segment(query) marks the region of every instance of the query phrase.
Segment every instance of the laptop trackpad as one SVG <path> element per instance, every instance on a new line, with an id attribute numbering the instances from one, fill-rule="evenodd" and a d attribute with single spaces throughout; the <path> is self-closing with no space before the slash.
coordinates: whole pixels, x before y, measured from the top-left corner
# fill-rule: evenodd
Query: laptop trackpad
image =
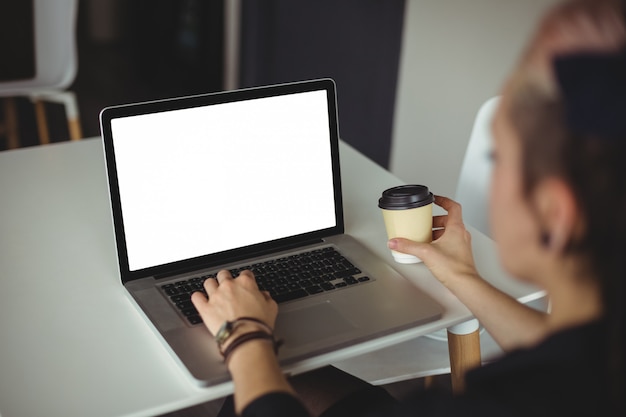
<path id="1" fill-rule="evenodd" d="M 352 324 L 337 311 L 328 301 L 324 303 L 315 305 L 279 314 L 277 319 L 276 330 L 278 337 L 284 338 L 286 345 L 297 346 L 337 336 L 345 333 L 355 328 Z"/>

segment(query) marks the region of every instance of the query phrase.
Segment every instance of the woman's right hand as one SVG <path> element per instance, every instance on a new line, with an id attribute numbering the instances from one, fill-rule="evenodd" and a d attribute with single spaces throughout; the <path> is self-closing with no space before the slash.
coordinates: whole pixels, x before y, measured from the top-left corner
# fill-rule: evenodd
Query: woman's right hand
<path id="1" fill-rule="evenodd" d="M 442 196 L 435 196 L 435 203 L 447 211 L 447 215 L 433 217 L 433 243 L 421 243 L 402 238 L 394 238 L 389 240 L 388 244 L 389 248 L 396 251 L 413 255 L 421 259 L 437 279 L 447 287 L 451 286 L 456 278 L 471 277 L 478 277 L 473 257 L 471 243 L 471 236 L 463 224 L 461 205 L 453 200 Z"/>
<path id="2" fill-rule="evenodd" d="M 210 278 L 205 281 L 204 286 L 208 297 L 200 292 L 193 293 L 191 299 L 210 332 L 215 335 L 225 321 L 231 321 L 243 317 L 252 317 L 262 321 L 273 329 L 278 311 L 277 304 L 266 291 L 259 291 L 252 271 L 243 271 L 235 280 L 228 270 L 221 270 L 215 279 Z"/>
<path id="3" fill-rule="evenodd" d="M 229 271 L 221 270 L 215 279 L 207 279 L 204 284 L 208 297 L 199 291 L 192 294 L 192 301 L 210 332 L 215 335 L 226 321 L 231 321 L 244 317 L 251 317 L 262 321 L 273 329 L 278 311 L 277 304 L 266 291 L 259 291 L 252 271 L 243 271 L 234 279 Z M 235 390 L 234 399 L 236 412 L 239 416 L 248 404 L 268 393 L 284 392 L 296 396 L 282 372 L 277 359 L 274 346 L 265 339 L 252 339 L 236 347 L 228 357 L 227 364 L 233 380 Z M 224 348 L 241 334 L 258 330 L 265 331 L 264 326 L 248 321 L 237 327 L 234 334 L 225 341 Z"/>

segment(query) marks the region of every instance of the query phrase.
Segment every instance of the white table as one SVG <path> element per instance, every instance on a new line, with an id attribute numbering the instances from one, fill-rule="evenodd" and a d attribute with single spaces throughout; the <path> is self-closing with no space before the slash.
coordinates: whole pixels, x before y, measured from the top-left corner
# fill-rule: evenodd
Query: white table
<path id="1" fill-rule="evenodd" d="M 137 416 L 161 414 L 224 396 L 233 388 L 228 384 L 206 389 L 196 387 L 178 367 L 127 296 L 119 281 L 101 140 L 94 139 L 0 152 L 0 271 L 0 416 L 5 417 L 62 416 Z M 384 228 L 376 203 L 381 190 L 401 183 L 398 179 L 346 145 L 341 144 L 341 158 L 347 231 L 390 261 Z M 291 372 L 300 372 L 332 362 L 341 364 L 357 355 L 405 342 L 471 318 L 469 311 L 447 290 L 434 279 L 423 265 L 396 265 L 398 270 L 442 305 L 446 311 L 438 321 L 292 366 Z M 473 243 L 479 269 L 494 284 L 518 299 L 529 300 L 542 296 L 539 291 L 511 280 L 499 268 L 492 241 L 474 230 Z"/>

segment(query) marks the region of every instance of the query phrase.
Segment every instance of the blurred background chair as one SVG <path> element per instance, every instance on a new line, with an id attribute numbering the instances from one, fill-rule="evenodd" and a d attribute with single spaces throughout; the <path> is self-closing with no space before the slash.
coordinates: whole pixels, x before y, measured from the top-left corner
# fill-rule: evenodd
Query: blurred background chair
<path id="1" fill-rule="evenodd" d="M 76 30 L 77 0 L 21 0 L 0 3 L 0 54 L 2 58 L 2 67 L 0 71 L 0 95 L 2 115 L 0 122 L 0 136 L 5 138 L 5 148 L 11 149 L 23 146 L 23 130 L 30 126 L 22 127 L 20 122 L 25 119 L 21 112 L 32 113 L 36 126 L 36 133 L 40 144 L 50 143 L 53 139 L 60 140 L 79 140 L 82 136 L 78 107 L 74 93 L 65 89 L 74 81 L 77 71 L 77 53 L 75 36 Z M 60 134 L 68 137 L 51 138 L 50 130 L 51 123 L 47 114 L 47 109 L 50 102 L 62 104 L 66 120 L 66 132 Z M 32 109 L 23 107 L 25 97 L 32 105 Z"/>

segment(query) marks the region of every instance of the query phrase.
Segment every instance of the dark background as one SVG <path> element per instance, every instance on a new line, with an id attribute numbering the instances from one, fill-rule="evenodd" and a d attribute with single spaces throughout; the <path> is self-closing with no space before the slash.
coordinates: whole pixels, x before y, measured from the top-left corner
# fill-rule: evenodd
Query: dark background
<path id="1" fill-rule="evenodd" d="M 337 84 L 340 133 L 343 139 L 383 166 L 388 167 L 405 0 L 242 0 L 239 86 L 246 87 L 331 76 Z M 219 91 L 223 89 L 224 0 L 80 0 L 77 25 L 78 71 L 75 81 L 69 88 L 77 94 L 84 137 L 99 136 L 98 114 L 102 108 L 111 105 L 185 95 Z M 36 139 L 22 141 L 26 144 L 37 144 Z M 27 125 L 23 132 L 35 131 Z"/>

